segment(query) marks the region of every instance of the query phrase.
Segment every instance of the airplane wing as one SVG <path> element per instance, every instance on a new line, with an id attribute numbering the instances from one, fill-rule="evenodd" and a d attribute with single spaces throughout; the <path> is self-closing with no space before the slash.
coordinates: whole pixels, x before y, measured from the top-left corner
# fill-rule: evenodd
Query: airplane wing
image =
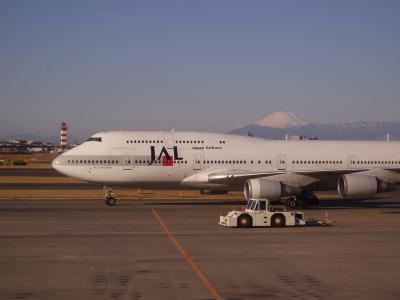
<path id="1" fill-rule="evenodd" d="M 256 172 L 237 170 L 225 170 L 227 171 L 213 172 L 208 174 L 208 182 L 213 183 L 225 184 L 230 185 L 235 185 L 250 179 L 266 177 L 274 181 L 280 181 L 284 183 L 299 187 L 306 186 L 313 182 L 325 179 L 327 177 L 338 177 L 341 175 L 353 172 L 356 172 L 350 170 L 320 171 L 316 171 L 308 172 L 304 171 L 300 172 L 287 172 L 283 171 L 267 172 Z"/>
<path id="2" fill-rule="evenodd" d="M 298 187 L 304 187 L 314 184 L 316 189 L 320 182 L 325 185 L 330 181 L 332 187 L 335 187 L 338 179 L 341 175 L 353 173 L 357 173 L 376 177 L 381 180 L 390 183 L 396 183 L 400 182 L 400 169 L 366 169 L 362 170 L 358 169 L 343 169 L 341 170 L 315 170 L 311 171 L 291 172 L 278 171 L 276 172 L 256 172 L 240 170 L 228 170 L 212 172 L 207 174 L 208 181 L 209 183 L 229 185 L 235 185 L 244 184 L 245 181 L 249 179 L 260 178 L 264 178 L 266 177 L 273 181 L 279 181 L 285 184 Z"/>

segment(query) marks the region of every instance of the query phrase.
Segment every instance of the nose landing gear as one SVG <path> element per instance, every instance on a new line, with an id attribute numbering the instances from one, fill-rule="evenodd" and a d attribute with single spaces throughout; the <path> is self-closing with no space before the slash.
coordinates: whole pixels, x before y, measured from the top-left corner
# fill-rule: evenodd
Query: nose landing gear
<path id="1" fill-rule="evenodd" d="M 104 186 L 103 189 L 105 192 L 106 193 L 105 198 L 105 204 L 111 206 L 115 206 L 116 204 L 116 199 L 113 197 L 112 188 L 108 186 Z"/>

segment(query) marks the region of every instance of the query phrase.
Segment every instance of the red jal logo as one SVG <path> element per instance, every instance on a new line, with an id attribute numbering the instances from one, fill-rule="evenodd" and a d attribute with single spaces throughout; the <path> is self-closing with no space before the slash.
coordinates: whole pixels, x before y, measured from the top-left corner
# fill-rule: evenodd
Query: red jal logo
<path id="1" fill-rule="evenodd" d="M 179 157 L 178 152 L 177 146 L 174 146 L 173 149 L 174 155 L 170 155 L 165 147 L 163 146 L 157 158 L 156 157 L 155 150 L 155 146 L 150 146 L 151 154 L 151 159 L 149 165 L 151 165 L 153 164 L 155 160 L 161 160 L 162 157 L 162 160 L 163 166 L 173 166 L 174 158 L 176 159 L 174 160 L 183 160 L 183 158 L 181 157 Z"/>

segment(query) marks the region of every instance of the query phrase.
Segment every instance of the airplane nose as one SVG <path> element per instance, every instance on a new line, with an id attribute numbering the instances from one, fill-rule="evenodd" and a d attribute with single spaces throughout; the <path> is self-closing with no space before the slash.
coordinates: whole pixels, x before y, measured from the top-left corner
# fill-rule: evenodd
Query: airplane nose
<path id="1" fill-rule="evenodd" d="M 61 163 L 61 161 L 60 156 L 56 157 L 52 162 L 52 166 L 55 170 L 60 171 Z"/>

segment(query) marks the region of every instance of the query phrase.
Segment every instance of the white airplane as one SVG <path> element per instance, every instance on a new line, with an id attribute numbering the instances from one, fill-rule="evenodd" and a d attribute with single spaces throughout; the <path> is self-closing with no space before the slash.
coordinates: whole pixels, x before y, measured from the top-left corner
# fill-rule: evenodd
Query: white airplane
<path id="1" fill-rule="evenodd" d="M 112 131 L 95 134 L 82 144 L 58 156 L 52 164 L 56 170 L 68 176 L 87 181 L 100 183 L 105 186 L 126 184 L 132 187 L 199 189 L 201 193 L 225 193 L 236 190 L 244 190 L 245 198 L 267 198 L 272 201 L 277 201 L 286 196 L 288 206 L 296 206 L 314 204 L 317 200 L 312 192 L 317 191 L 337 189 L 343 197 L 371 196 L 377 193 L 393 190 L 400 181 L 400 142 L 390 141 L 317 141 L 268 140 L 251 137 L 213 133 L 189 132 Z M 116 200 L 111 195 L 111 189 L 107 189 L 106 204 L 115 206 Z"/>

